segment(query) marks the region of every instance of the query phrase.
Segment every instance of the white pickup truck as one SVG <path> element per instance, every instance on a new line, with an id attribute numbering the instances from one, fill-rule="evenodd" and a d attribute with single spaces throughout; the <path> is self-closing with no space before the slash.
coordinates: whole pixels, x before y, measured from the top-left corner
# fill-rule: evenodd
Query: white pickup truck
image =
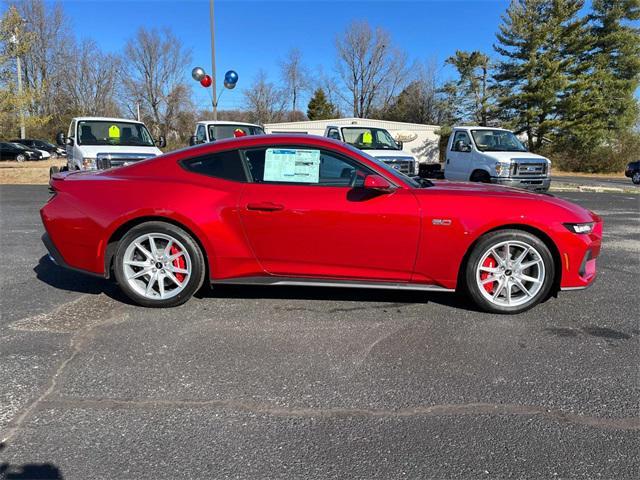
<path id="1" fill-rule="evenodd" d="M 153 139 L 145 125 L 141 122 L 126 119 L 102 117 L 77 117 L 72 119 L 66 136 L 63 132 L 58 133 L 56 140 L 59 145 L 66 147 L 67 157 L 67 166 L 62 170 L 100 170 L 124 165 L 162 154 L 161 150 L 166 144 L 164 137 L 160 136 L 157 142 Z M 51 173 L 56 173 L 56 167 L 52 167 Z"/>
<path id="2" fill-rule="evenodd" d="M 196 124 L 194 135 L 190 137 L 189 144 L 194 145 L 210 142 L 223 139 L 249 135 L 261 135 L 265 134 L 264 129 L 259 125 L 249 123 L 229 121 L 201 121 Z"/>
<path id="3" fill-rule="evenodd" d="M 525 147 L 511 131 L 503 129 L 487 127 L 466 126 L 462 127 L 454 127 L 447 146 L 444 176 L 448 180 L 493 183 L 526 189 L 541 192 L 545 192 L 549 189 L 551 164 L 550 160 L 542 156 L 528 152 Z"/>
<path id="4" fill-rule="evenodd" d="M 363 125 L 331 126 L 326 126 L 324 136 L 347 143 L 363 151 L 404 174 L 412 176 L 418 174 L 418 163 L 416 158 L 402 150 L 402 144 L 394 140 L 390 133 L 385 129 Z"/>

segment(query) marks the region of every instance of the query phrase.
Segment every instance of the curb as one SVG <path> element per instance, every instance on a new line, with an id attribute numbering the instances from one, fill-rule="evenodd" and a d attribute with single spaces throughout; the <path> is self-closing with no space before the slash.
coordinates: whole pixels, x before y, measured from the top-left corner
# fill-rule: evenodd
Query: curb
<path id="1" fill-rule="evenodd" d="M 588 186 L 584 185 L 562 184 L 555 186 L 552 184 L 549 191 L 562 192 L 579 192 L 602 193 L 623 193 L 640 194 L 640 188 L 607 187 L 605 186 Z"/>

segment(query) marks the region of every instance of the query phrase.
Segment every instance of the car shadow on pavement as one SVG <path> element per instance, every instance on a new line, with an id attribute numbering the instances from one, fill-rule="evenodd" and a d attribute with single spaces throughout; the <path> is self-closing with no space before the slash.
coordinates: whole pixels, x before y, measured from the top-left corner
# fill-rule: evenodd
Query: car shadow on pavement
<path id="1" fill-rule="evenodd" d="M 40 258 L 38 265 L 35 266 L 33 270 L 39 280 L 57 289 L 80 293 L 97 295 L 102 293 L 117 301 L 133 305 L 133 303 L 120 291 L 115 283 L 103 278 L 86 274 L 58 266 L 46 255 Z"/>
<path id="2" fill-rule="evenodd" d="M 479 312 L 476 306 L 465 296 L 457 293 L 446 293 L 404 290 L 326 287 L 268 286 L 217 285 L 212 288 L 203 287 L 195 296 L 199 298 L 269 299 L 296 300 L 345 301 L 387 303 L 418 304 L 424 304 L 433 303 L 449 307 Z"/>
<path id="3" fill-rule="evenodd" d="M 63 480 L 63 477 L 59 469 L 55 466 L 49 463 L 39 464 L 19 464 L 0 463 L 0 478 L 8 480 Z M 0 451 L 4 449 L 6 444 L 0 442 Z"/>
<path id="4" fill-rule="evenodd" d="M 200 299 L 211 298 L 307 300 L 344 301 L 417 304 L 433 303 L 455 308 L 479 312 L 477 308 L 466 296 L 455 293 L 446 293 L 405 290 L 322 287 L 219 285 L 212 287 L 205 285 L 194 295 Z M 89 294 L 104 294 L 117 301 L 132 305 L 136 305 L 119 290 L 115 282 L 64 268 L 54 264 L 45 254 L 34 269 L 38 279 L 57 289 Z"/>

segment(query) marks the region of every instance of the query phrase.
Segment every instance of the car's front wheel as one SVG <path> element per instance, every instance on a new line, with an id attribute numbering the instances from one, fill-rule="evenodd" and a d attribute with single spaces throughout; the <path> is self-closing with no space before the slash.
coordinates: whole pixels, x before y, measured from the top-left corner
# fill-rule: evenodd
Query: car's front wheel
<path id="1" fill-rule="evenodd" d="M 21 163 L 25 161 L 26 160 L 26 156 L 24 154 L 20 154 L 16 156 L 16 161 Z"/>
<path id="2" fill-rule="evenodd" d="M 555 273 L 554 261 L 548 247 L 536 236 L 524 231 L 516 230 L 504 230 L 487 233 L 479 241 L 469 257 L 465 272 L 466 288 L 475 303 L 483 310 L 495 313 L 519 313 L 531 308 L 547 297 L 553 285 Z"/>
<path id="3" fill-rule="evenodd" d="M 638 171 L 634 173 L 632 177 L 632 182 L 637 185 L 640 184 L 640 171 Z"/>
<path id="4" fill-rule="evenodd" d="M 123 292 L 136 303 L 149 307 L 170 307 L 179 305 L 185 302 L 202 286 L 205 275 L 205 263 L 203 254 L 195 240 L 183 229 L 168 223 L 154 221 L 144 223 L 134 227 L 120 240 L 116 252 L 114 262 L 115 277 Z"/>

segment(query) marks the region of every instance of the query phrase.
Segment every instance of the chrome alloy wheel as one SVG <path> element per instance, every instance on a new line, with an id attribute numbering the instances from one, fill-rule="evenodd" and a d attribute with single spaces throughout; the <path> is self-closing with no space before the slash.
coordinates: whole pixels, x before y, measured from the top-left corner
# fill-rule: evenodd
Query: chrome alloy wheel
<path id="1" fill-rule="evenodd" d="M 162 300 L 174 297 L 184 290 L 192 273 L 192 263 L 188 251 L 182 243 L 172 236 L 161 233 L 143 234 L 131 242 L 125 251 L 123 262 L 124 275 L 129 286 L 139 294 L 146 298 L 153 300 Z"/>
<path id="2" fill-rule="evenodd" d="M 524 242 L 512 240 L 498 243 L 490 247 L 482 256 L 476 270 L 476 281 L 481 293 L 489 302 L 502 307 L 514 307 L 522 305 L 530 301 L 539 293 L 543 286 L 545 278 L 545 267 L 541 254 L 532 246 Z"/>

